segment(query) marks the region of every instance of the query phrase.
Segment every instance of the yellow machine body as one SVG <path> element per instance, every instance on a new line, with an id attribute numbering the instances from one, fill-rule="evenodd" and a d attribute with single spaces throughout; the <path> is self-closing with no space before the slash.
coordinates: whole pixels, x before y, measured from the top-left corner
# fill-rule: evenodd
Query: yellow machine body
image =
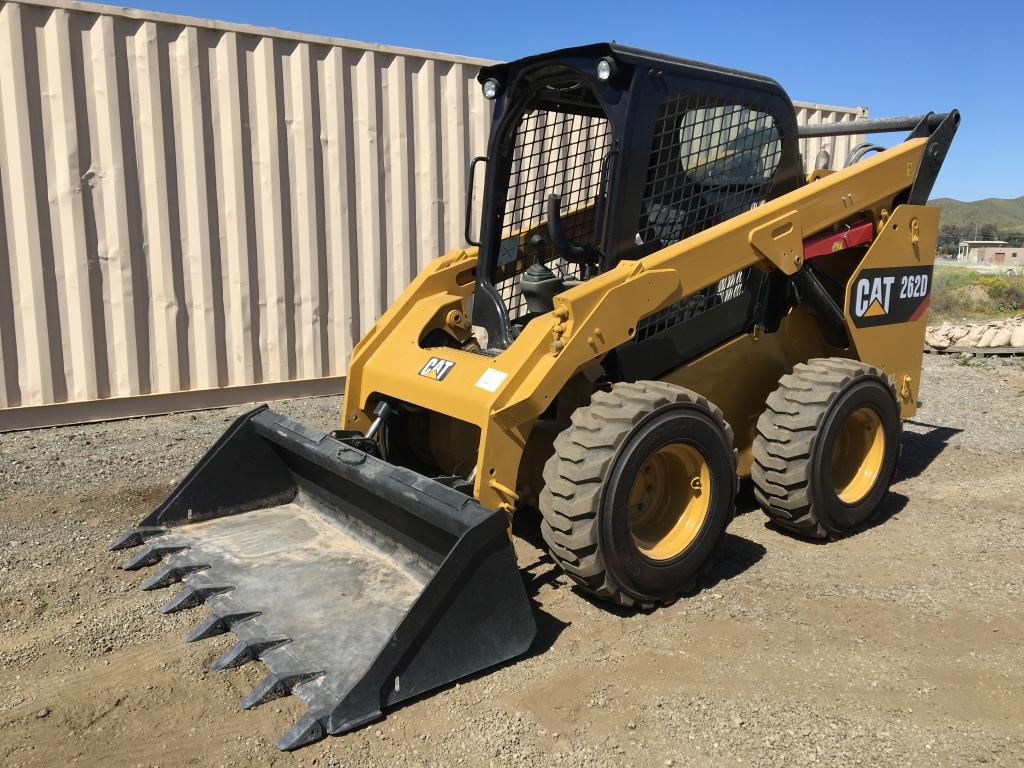
<path id="1" fill-rule="evenodd" d="M 750 475 L 755 497 L 772 524 L 810 538 L 838 538 L 864 528 L 882 506 L 896 469 L 902 422 L 916 411 L 938 211 L 925 204 L 960 119 L 958 112 L 798 128 L 792 101 L 771 78 L 604 42 L 484 67 L 478 75 L 484 97 L 494 100 L 487 155 L 470 163 L 468 190 L 478 162 L 486 162 L 478 248 L 453 250 L 429 264 L 354 348 L 349 365 L 339 430 L 326 434 L 263 406 L 237 418 L 160 506 L 110 544 L 116 550 L 142 547 L 123 568 L 159 567 L 142 584 L 146 590 L 185 585 L 161 610 L 211 609 L 185 639 L 195 641 L 230 632 L 239 638 L 211 667 L 216 671 L 259 660 L 269 672 L 241 702 L 246 709 L 292 694 L 308 709 L 276 743 L 288 750 L 362 727 L 397 705 L 515 658 L 533 647 L 538 627 L 509 534 L 514 511 L 536 509 L 550 560 L 581 589 L 623 607 L 654 608 L 693 593 L 735 513 L 739 477 Z M 839 171 L 804 174 L 799 137 L 878 130 L 911 130 L 908 140 L 888 149 L 863 143 Z M 472 195 L 468 194 L 466 242 L 472 242 Z"/>
<path id="2" fill-rule="evenodd" d="M 560 396 L 572 395 L 570 382 L 635 334 L 639 320 L 748 266 L 792 274 L 802 266 L 804 240 L 864 214 L 875 223 L 877 235 L 848 279 L 846 296 L 865 270 L 932 265 L 938 226 L 938 209 L 900 204 L 890 211 L 894 199 L 917 174 L 928 140 L 914 138 L 849 168 L 818 178 L 794 191 L 636 261 L 627 261 L 556 296 L 553 311 L 530 322 L 510 346 L 493 357 L 454 348 L 424 348 L 420 341 L 430 330 L 447 327 L 449 333 L 468 335 L 469 302 L 474 287 L 475 249 L 455 250 L 430 263 L 357 346 L 349 364 L 342 416 L 343 429 L 365 431 L 371 426 L 374 404 L 387 396 L 474 426 L 479 430 L 479 445 L 465 447 L 475 468 L 473 495 L 484 506 L 512 511 L 522 491 L 520 467 L 536 419 Z M 814 357 L 838 356 L 858 359 L 883 369 L 899 394 L 903 418 L 915 414 L 927 313 L 905 322 L 857 328 L 848 300 L 844 309 L 851 346 L 843 350 L 830 346 L 820 331 L 818 320 L 804 307 L 793 308 L 776 334 L 754 332 L 734 338 L 672 371 L 663 379 L 698 392 L 718 403 L 735 432 L 741 475 L 749 472 L 754 425 L 779 377 L 797 363 Z M 430 376 L 431 360 L 450 364 L 442 377 Z"/>

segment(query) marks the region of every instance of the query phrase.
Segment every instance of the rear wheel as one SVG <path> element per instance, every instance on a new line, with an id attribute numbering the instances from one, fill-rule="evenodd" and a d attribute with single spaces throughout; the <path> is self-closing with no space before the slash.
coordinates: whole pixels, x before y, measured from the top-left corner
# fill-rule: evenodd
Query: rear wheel
<path id="1" fill-rule="evenodd" d="M 610 392 L 597 392 L 589 405 L 574 412 L 571 425 L 554 440 L 555 452 L 544 467 L 545 486 L 540 496 L 543 535 L 552 557 L 574 581 L 595 594 L 625 606 L 638 604 L 644 607 L 669 602 L 692 587 L 696 574 L 711 553 L 733 515 L 737 480 L 731 430 L 714 404 L 689 390 L 659 382 L 616 383 Z"/>
<path id="2" fill-rule="evenodd" d="M 758 502 L 774 523 L 800 534 L 818 538 L 836 538 L 864 527 L 875 515 L 890 486 L 897 459 L 901 428 L 898 402 L 882 370 L 852 359 L 812 359 L 781 379 L 779 388 L 768 397 L 767 407 L 757 423 L 758 433 L 753 445 L 752 477 Z"/>

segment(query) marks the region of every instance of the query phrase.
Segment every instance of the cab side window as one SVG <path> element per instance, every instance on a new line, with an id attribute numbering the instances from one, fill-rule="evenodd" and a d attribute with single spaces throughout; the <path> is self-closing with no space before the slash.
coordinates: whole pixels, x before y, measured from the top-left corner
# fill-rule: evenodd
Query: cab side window
<path id="1" fill-rule="evenodd" d="M 695 95 L 674 95 L 666 98 L 658 110 L 641 209 L 636 244 L 650 252 L 679 241 L 763 203 L 769 194 L 773 177 L 781 159 L 782 145 L 775 121 L 771 115 L 743 105 L 726 103 Z"/>

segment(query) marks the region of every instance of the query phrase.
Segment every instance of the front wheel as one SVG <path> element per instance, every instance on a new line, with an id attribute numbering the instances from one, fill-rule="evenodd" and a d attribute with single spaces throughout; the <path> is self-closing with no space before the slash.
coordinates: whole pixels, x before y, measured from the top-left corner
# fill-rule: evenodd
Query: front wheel
<path id="1" fill-rule="evenodd" d="M 626 606 L 665 604 L 692 588 L 697 573 L 718 542 L 733 515 L 737 483 L 733 435 L 720 410 L 702 396 L 683 388 L 659 382 L 616 383 L 609 392 L 596 392 L 590 404 L 574 412 L 571 426 L 555 438 L 555 452 L 544 467 L 545 487 L 540 496 L 541 530 L 552 557 L 576 583 L 598 596 Z"/>

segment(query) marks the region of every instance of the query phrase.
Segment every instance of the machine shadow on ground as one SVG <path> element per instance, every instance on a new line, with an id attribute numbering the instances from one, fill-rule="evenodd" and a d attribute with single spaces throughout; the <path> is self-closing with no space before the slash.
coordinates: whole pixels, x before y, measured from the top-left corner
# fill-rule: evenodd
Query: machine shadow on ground
<path id="1" fill-rule="evenodd" d="M 963 429 L 952 427 L 935 425 L 908 419 L 907 424 L 930 430 L 926 433 L 910 432 L 904 431 L 902 437 L 902 451 L 897 466 L 895 481 L 914 478 L 923 473 L 928 467 L 948 446 L 950 438 L 961 433 Z"/>
<path id="2" fill-rule="evenodd" d="M 890 490 L 879 504 L 878 511 L 872 519 L 858 529 L 852 530 L 839 538 L 843 539 L 855 537 L 867 531 L 882 525 L 900 513 L 907 506 L 909 499 L 904 495 Z M 814 538 L 800 535 L 788 529 L 778 525 L 766 519 L 764 525 L 774 532 L 797 541 L 814 545 L 825 545 L 835 542 L 830 538 Z"/>
<path id="3" fill-rule="evenodd" d="M 537 626 L 537 636 L 527 656 L 539 655 L 549 649 L 561 633 L 569 624 L 556 618 L 542 608 L 538 600 L 538 595 L 543 586 L 559 587 L 558 579 L 561 572 L 547 554 L 546 545 L 540 534 L 540 513 L 536 511 L 524 510 L 513 517 L 512 533 L 514 537 L 521 539 L 541 552 L 538 558 L 527 565 L 521 565 L 521 570 L 527 595 L 532 605 Z"/>
<path id="4" fill-rule="evenodd" d="M 538 635 L 530 654 L 542 652 L 552 645 L 560 632 L 568 625 L 545 613 L 537 604 L 536 595 L 541 586 L 549 585 L 556 589 L 567 586 L 580 598 L 586 600 L 594 606 L 619 617 L 630 617 L 644 613 L 638 609 L 621 607 L 596 597 L 575 585 L 568 585 L 559 581 L 560 571 L 546 551 L 546 545 L 540 534 L 539 515 L 527 514 L 518 514 L 513 521 L 513 533 L 542 552 L 537 561 L 523 569 L 527 593 L 533 603 L 538 626 Z M 708 562 L 698 575 L 694 587 L 684 596 L 691 597 L 722 582 L 736 577 L 757 563 L 767 552 L 766 548 L 757 543 L 727 531 Z"/>
<path id="5" fill-rule="evenodd" d="M 691 596 L 704 590 L 713 588 L 721 582 L 735 578 L 753 566 L 765 556 L 767 549 L 761 544 L 727 531 L 712 555 L 707 565 L 701 572 L 698 578 L 696 588 Z"/>
<path id="6" fill-rule="evenodd" d="M 901 451 L 897 464 L 893 483 L 914 478 L 925 472 L 930 465 L 948 446 L 950 438 L 962 432 L 960 428 L 935 425 L 911 420 L 905 423 L 929 430 L 923 433 L 906 431 L 902 432 Z M 880 505 L 877 515 L 866 525 L 853 535 L 878 527 L 903 511 L 909 501 L 907 497 L 891 490 Z M 736 516 L 761 511 L 754 496 L 752 482 L 749 477 L 742 479 L 736 502 Z M 766 520 L 765 525 L 774 531 L 800 541 L 825 545 L 829 540 L 803 537 L 787 529 L 777 526 Z"/>

